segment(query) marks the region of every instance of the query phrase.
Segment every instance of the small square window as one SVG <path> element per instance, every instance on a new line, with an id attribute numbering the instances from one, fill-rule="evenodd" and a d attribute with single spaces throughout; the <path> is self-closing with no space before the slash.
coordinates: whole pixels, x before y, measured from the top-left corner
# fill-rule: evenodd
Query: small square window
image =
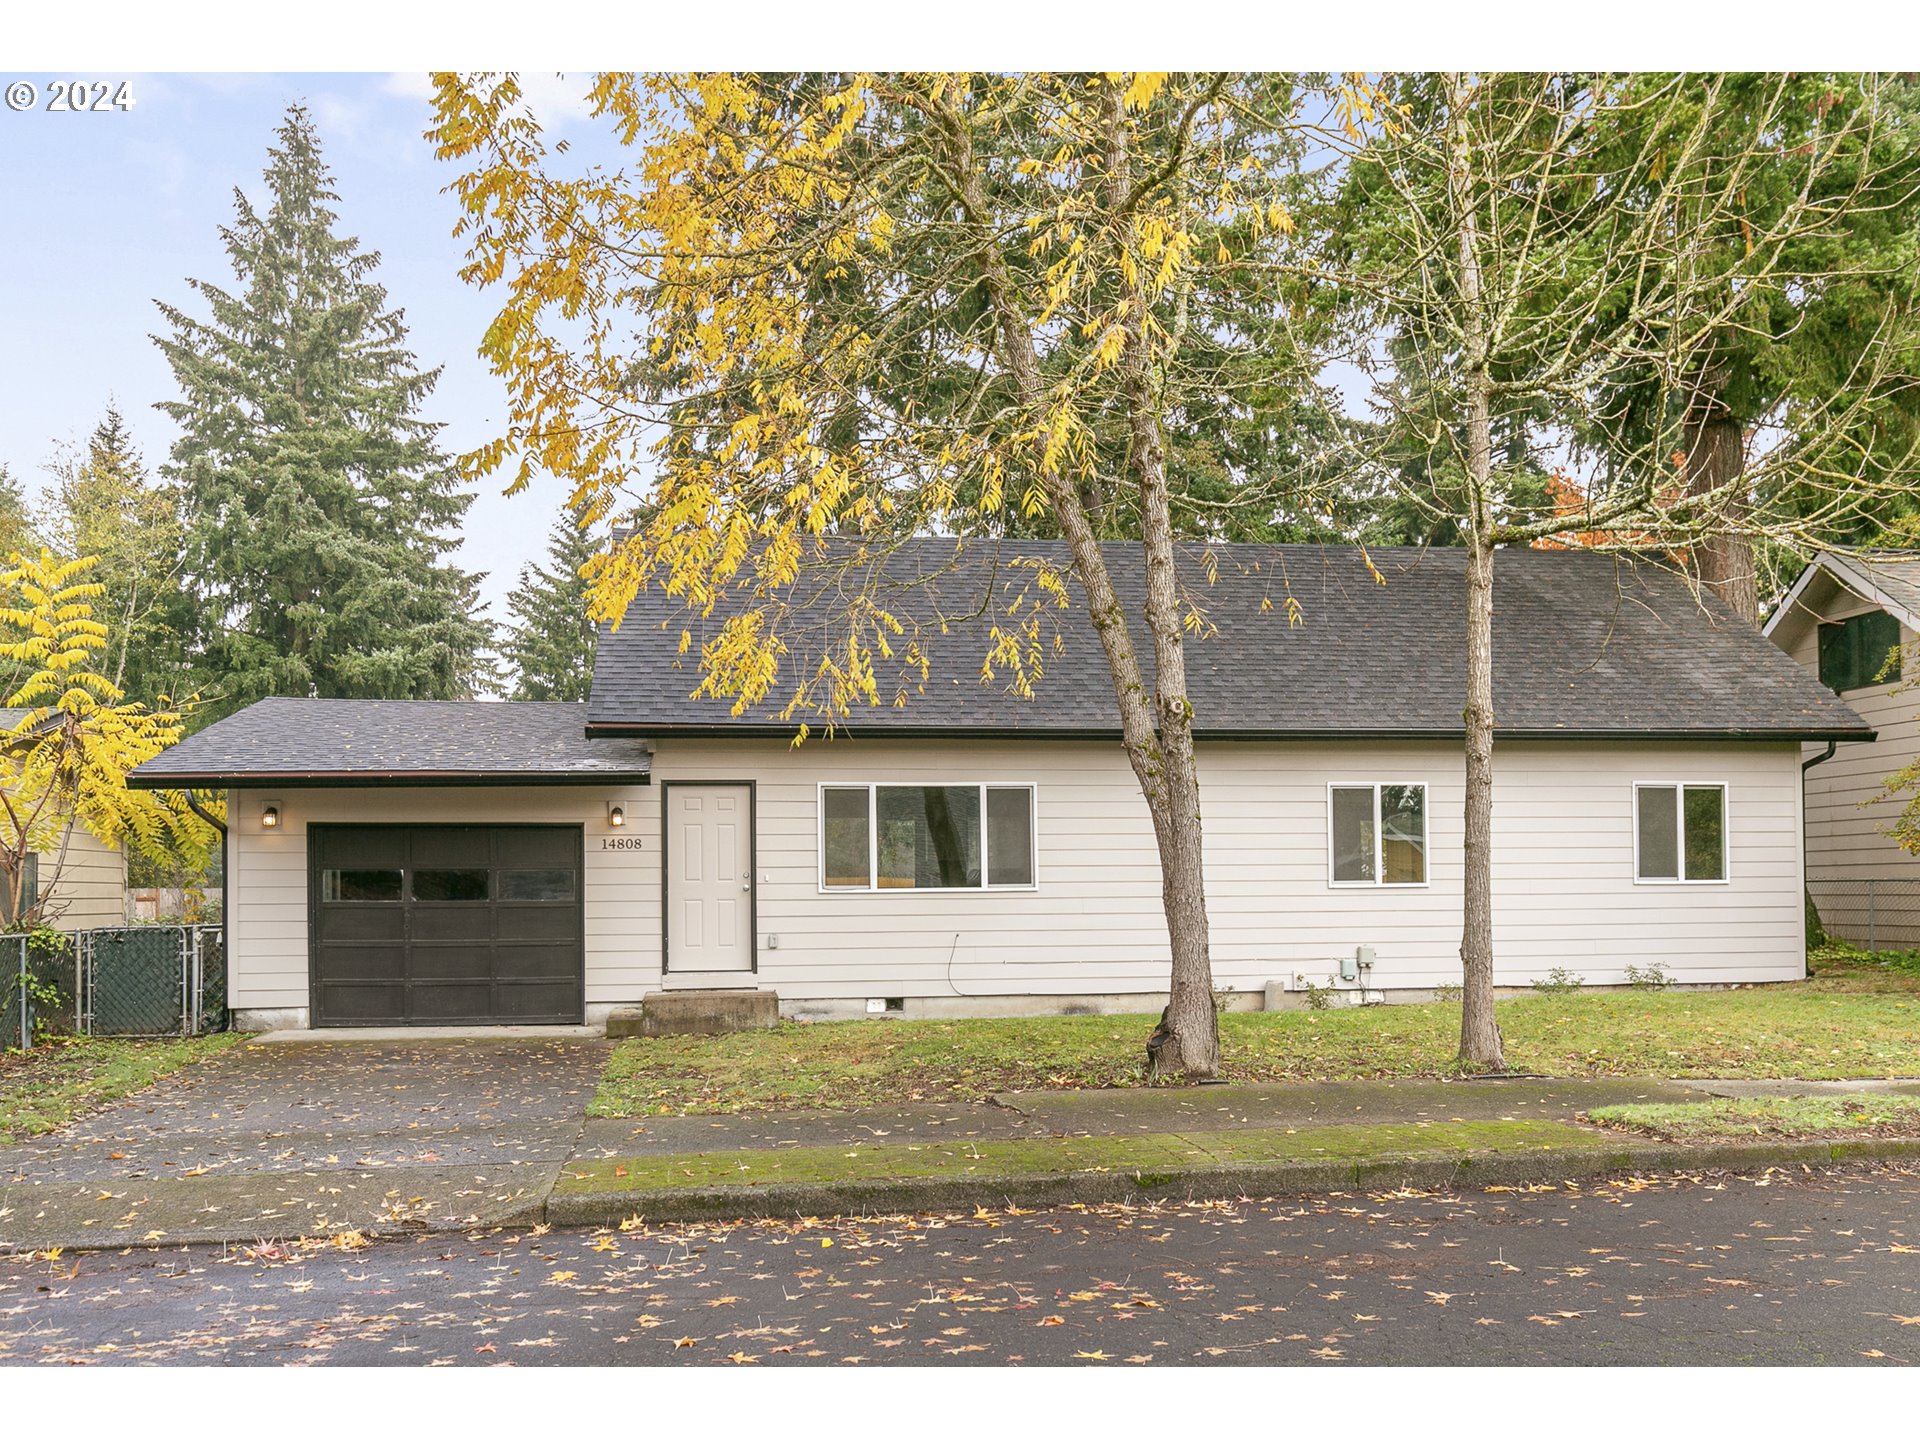
<path id="1" fill-rule="evenodd" d="M 1427 881 L 1427 787 L 1418 781 L 1359 785 L 1336 784 L 1329 789 L 1330 882 L 1337 885 L 1424 885 Z"/>
<path id="2" fill-rule="evenodd" d="M 1726 786 L 1717 783 L 1645 784 L 1635 786 L 1636 879 L 1647 882 L 1712 883 L 1727 879 Z"/>

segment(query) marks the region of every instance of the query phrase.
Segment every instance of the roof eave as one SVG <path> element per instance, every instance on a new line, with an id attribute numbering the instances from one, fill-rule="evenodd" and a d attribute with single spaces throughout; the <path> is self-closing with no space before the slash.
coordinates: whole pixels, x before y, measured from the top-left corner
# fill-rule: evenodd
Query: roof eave
<path id="1" fill-rule="evenodd" d="M 1589 742 L 1648 741 L 1871 741 L 1878 736 L 1870 727 L 1810 726 L 1800 727 L 1744 727 L 1661 729 L 1496 728 L 1496 738 L 1505 741 L 1570 741 Z M 859 734 L 861 738 L 1069 741 L 1122 739 L 1118 727 L 1027 727 L 891 725 L 863 729 L 855 722 L 808 722 L 814 731 Z M 1460 741 L 1466 736 L 1462 728 L 1228 729 L 1195 728 L 1195 740 L 1217 742 L 1294 741 Z M 587 738 L 712 739 L 793 739 L 798 723 L 745 722 L 701 725 L 600 722 L 587 725 Z"/>
<path id="2" fill-rule="evenodd" d="M 136 770 L 127 777 L 128 788 L 147 790 L 223 789 L 272 787 L 313 788 L 527 786 L 647 785 L 651 781 L 650 771 L 567 771 L 563 772 L 485 771 L 227 771 L 142 773 Z"/>

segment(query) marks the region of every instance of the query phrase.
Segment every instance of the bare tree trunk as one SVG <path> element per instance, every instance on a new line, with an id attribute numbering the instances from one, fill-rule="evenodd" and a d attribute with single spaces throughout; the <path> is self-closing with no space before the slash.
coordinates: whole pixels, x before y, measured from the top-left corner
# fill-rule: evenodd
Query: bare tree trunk
<path id="1" fill-rule="evenodd" d="M 1162 803 L 1153 809 L 1171 951 L 1170 996 L 1160 1045 L 1150 1053 L 1154 1067 L 1209 1077 L 1218 1068 L 1218 1029 L 1210 962 L 1210 929 L 1205 897 L 1201 800 L 1186 670 L 1180 600 L 1154 352 L 1148 329 L 1149 297 L 1141 280 L 1148 266 L 1137 254 L 1126 284 L 1125 342 L 1120 363 L 1129 430 L 1129 457 L 1140 497 L 1141 540 L 1146 570 L 1146 617 L 1155 655 L 1154 717 Z M 1119 86 L 1110 83 L 1107 173 L 1110 200 L 1119 214 L 1132 181 Z M 1128 235 L 1120 243 L 1134 247 Z"/>
<path id="2" fill-rule="evenodd" d="M 1461 958 L 1463 976 L 1460 1062 L 1493 1070 L 1504 1067 L 1503 1045 L 1494 1010 L 1494 958 L 1492 924 L 1493 675 L 1492 639 L 1494 547 L 1484 533 L 1471 535 L 1467 558 L 1467 701 L 1464 713 L 1465 733 L 1464 871 Z"/>
<path id="3" fill-rule="evenodd" d="M 1689 496 L 1722 495 L 1717 510 L 1731 525 L 1745 519 L 1750 507 L 1739 487 L 1744 468 L 1743 427 L 1718 395 L 1718 375 L 1709 372 L 1682 420 Z M 1724 528 L 1700 542 L 1695 549 L 1696 572 L 1703 586 L 1726 603 L 1738 617 L 1757 624 L 1759 609 L 1756 563 L 1748 536 Z"/>
<path id="4" fill-rule="evenodd" d="M 1040 467 L 1040 478 L 1060 525 L 1113 681 L 1125 750 L 1152 817 L 1162 869 L 1163 904 L 1171 949 L 1170 1003 L 1151 1052 L 1154 1069 L 1202 1078 L 1214 1075 L 1218 1064 L 1218 1028 L 1213 1002 L 1197 767 L 1192 737 L 1168 501 L 1159 426 L 1147 393 L 1129 394 L 1129 423 L 1134 444 L 1132 467 L 1141 486 L 1142 538 L 1148 569 L 1147 619 L 1155 649 L 1155 688 L 1149 696 L 1128 621 L 1109 572 L 1096 527 L 1076 483 L 1053 468 Z M 1030 412 L 1042 413 L 1046 393 L 1030 324 L 1020 307 L 1015 285 L 986 223 L 990 210 L 964 116 L 944 105 L 933 113 L 944 130 L 947 163 L 962 207 L 984 237 L 977 255 L 983 288 L 993 312 L 1001 359 Z M 1130 332 L 1126 365 L 1150 366 L 1144 331 Z M 1145 317 L 1136 309 L 1130 319 L 1141 326 Z"/>
<path id="5" fill-rule="evenodd" d="M 1467 574 L 1467 695 L 1463 715 L 1465 735 L 1464 869 L 1463 886 L 1461 1064 L 1486 1069 L 1504 1068 L 1504 1053 L 1493 1002 L 1492 880 L 1491 875 L 1494 705 L 1492 648 L 1494 533 L 1491 493 L 1492 468 L 1490 351 L 1479 266 L 1476 203 L 1469 177 L 1470 151 L 1457 79 L 1450 151 L 1450 181 L 1458 228 L 1462 329 L 1466 366 Z"/>

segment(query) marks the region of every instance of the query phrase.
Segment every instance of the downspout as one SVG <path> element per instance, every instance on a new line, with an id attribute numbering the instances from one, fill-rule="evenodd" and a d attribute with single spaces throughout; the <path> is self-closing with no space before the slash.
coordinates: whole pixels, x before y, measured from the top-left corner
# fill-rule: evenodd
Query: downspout
<path id="1" fill-rule="evenodd" d="M 221 839 L 222 861 L 222 901 L 221 918 L 223 966 L 227 976 L 227 990 L 231 991 L 232 963 L 232 933 L 230 923 L 231 892 L 233 879 L 228 827 L 224 821 L 203 808 L 191 790 L 181 792 L 187 806 L 192 813 L 216 830 Z M 222 1030 L 230 1023 L 229 1017 L 223 1017 L 221 1022 Z"/>
<path id="2" fill-rule="evenodd" d="M 1817 908 L 1813 905 L 1810 888 L 1805 873 L 1807 850 L 1805 824 L 1807 812 L 1805 787 L 1807 774 L 1812 768 L 1833 758 L 1837 750 L 1837 740 L 1829 739 L 1826 743 L 1824 751 L 1801 762 L 1802 780 L 1802 791 L 1800 799 L 1800 809 L 1802 827 L 1803 904 L 1817 914 Z M 1805 932 L 1803 923 L 1803 975 L 1808 973 L 1805 957 Z"/>

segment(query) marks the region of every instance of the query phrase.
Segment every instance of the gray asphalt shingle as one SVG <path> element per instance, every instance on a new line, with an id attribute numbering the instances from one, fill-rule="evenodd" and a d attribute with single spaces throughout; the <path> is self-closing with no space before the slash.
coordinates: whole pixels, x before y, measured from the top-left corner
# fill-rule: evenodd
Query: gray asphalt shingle
<path id="1" fill-rule="evenodd" d="M 637 782 L 649 776 L 651 753 L 642 742 L 584 738 L 584 704 L 553 702 L 486 702 L 272 698 L 262 700 L 196 733 L 134 771 L 129 783 L 140 788 L 314 780 L 330 783 L 504 783 Z"/>
<path id="2" fill-rule="evenodd" d="M 1041 606 L 1044 673 L 1031 700 L 980 677 L 991 625 L 1007 628 L 1040 600 L 1032 560 L 1064 564 L 1064 548 L 1044 542 L 975 542 L 956 552 L 953 541 L 925 538 L 878 559 L 852 561 L 846 549 L 831 576 L 804 584 L 785 635 L 791 650 L 769 699 L 736 719 L 725 700 L 693 700 L 700 646 L 718 632 L 725 609 L 704 620 L 656 588 L 639 594 L 618 631 L 603 629 L 588 719 L 596 735 L 791 732 L 798 718 L 820 725 L 820 714 L 779 719 L 797 674 L 808 673 L 841 625 L 848 596 L 875 582 L 879 604 L 908 621 L 908 636 L 892 641 L 897 657 L 915 640 L 930 662 L 924 683 L 901 658 L 875 662 L 882 701 L 838 723 L 856 734 L 1095 736 L 1118 734 L 1117 709 L 1104 656 L 1082 608 Z M 1355 547 L 1223 545 L 1182 550 L 1182 577 L 1208 628 L 1185 648 L 1197 733 L 1204 737 L 1459 736 L 1465 695 L 1464 550 L 1374 549 L 1375 576 Z M 1501 734 L 1516 736 L 1862 738 L 1871 729 L 1796 663 L 1716 601 L 1698 599 L 1683 578 L 1650 561 L 1590 552 L 1513 549 L 1500 552 L 1495 565 L 1496 716 Z M 1137 546 L 1113 544 L 1107 553 L 1136 636 L 1143 639 L 1144 576 Z M 688 655 L 679 655 L 683 627 L 692 637 Z"/>

